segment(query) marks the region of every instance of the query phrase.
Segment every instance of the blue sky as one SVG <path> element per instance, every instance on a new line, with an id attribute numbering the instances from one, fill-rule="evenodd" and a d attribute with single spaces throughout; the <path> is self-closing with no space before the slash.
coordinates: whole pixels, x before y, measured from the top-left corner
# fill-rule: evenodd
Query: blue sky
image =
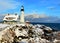
<path id="1" fill-rule="evenodd" d="M 9 13 L 12 14 L 16 13 L 20 14 L 20 11 L 21 5 L 24 5 L 25 11 L 26 16 L 28 14 L 35 14 L 33 13 L 40 14 L 44 14 L 48 16 L 55 16 L 60 17 L 60 0 L 0 0 L 0 15 Z"/>

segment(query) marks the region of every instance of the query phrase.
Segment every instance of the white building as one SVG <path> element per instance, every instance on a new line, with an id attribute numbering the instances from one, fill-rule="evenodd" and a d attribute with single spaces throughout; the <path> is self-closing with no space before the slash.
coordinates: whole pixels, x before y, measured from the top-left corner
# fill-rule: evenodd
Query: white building
<path id="1" fill-rule="evenodd" d="M 21 10 L 20 21 L 22 23 L 24 23 L 24 7 L 22 5 Z"/>
<path id="2" fill-rule="evenodd" d="M 3 20 L 4 20 L 4 23 L 13 24 L 17 23 L 19 21 L 20 23 L 24 23 L 24 7 L 23 6 L 21 7 L 21 14 L 20 17 L 19 17 L 19 15 L 15 14 L 15 15 L 10 15 L 10 14 L 7 14 L 7 15 L 6 14 Z M 20 18 L 20 19 L 19 18 Z M 19 20 L 18 20 L 19 19 Z"/>

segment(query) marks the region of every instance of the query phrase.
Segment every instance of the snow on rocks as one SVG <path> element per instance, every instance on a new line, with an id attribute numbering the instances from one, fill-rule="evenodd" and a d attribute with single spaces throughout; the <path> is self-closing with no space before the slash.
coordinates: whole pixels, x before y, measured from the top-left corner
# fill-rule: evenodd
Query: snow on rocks
<path id="1" fill-rule="evenodd" d="M 11 25 L 6 24 L 2 24 L 1 22 L 0 27 L 0 31 L 1 31 L 10 26 Z"/>
<path id="2" fill-rule="evenodd" d="M 4 40 L 3 42 L 9 43 L 10 41 L 11 43 L 13 42 L 14 43 L 16 42 L 17 43 L 18 42 L 18 43 L 51 43 L 50 40 L 46 39 L 46 37 L 48 38 L 52 36 L 48 36 L 51 35 L 51 33 L 54 34 L 54 36 L 56 36 L 56 31 L 55 34 L 53 33 L 51 28 L 44 25 L 39 25 L 38 23 L 37 25 L 29 25 L 29 26 L 27 26 L 25 24 L 6 25 L 6 24 L 3 25 L 3 24 L 0 24 L 1 27 L 5 30 L 0 31 L 0 43 L 2 41 L 2 37 Z M 54 41 L 51 41 L 55 43 L 57 39 L 54 40 Z M 50 34 L 46 36 L 46 34 Z M 48 32 L 45 32 L 45 31 L 48 31 Z M 44 36 L 43 38 L 42 36 Z M 15 39 L 17 39 L 15 40 Z M 5 40 L 7 40 L 5 41 Z M 2 25 L 2 26 L 1 25 Z M 5 26 L 4 26 L 5 25 Z M 3 27 L 4 27 L 4 28 Z M 50 32 L 49 31 L 50 31 Z M 48 33 L 49 32 L 49 33 Z M 7 42 L 6 41 L 7 41 Z"/>
<path id="3" fill-rule="evenodd" d="M 20 36 L 28 36 L 26 31 L 22 29 L 21 31 L 18 29 L 16 29 L 15 32 L 17 37 Z"/>
<path id="4" fill-rule="evenodd" d="M 34 31 L 36 35 L 41 36 L 43 34 L 44 34 L 43 30 L 39 28 L 36 28 Z"/>

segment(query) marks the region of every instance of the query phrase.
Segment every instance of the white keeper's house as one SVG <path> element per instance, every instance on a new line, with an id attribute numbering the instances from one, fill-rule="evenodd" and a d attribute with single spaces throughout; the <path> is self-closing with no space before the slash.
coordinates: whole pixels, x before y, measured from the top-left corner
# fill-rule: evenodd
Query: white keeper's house
<path id="1" fill-rule="evenodd" d="M 4 23 L 13 24 L 18 23 L 16 22 L 25 23 L 24 16 L 24 6 L 21 6 L 21 9 L 20 13 L 21 11 L 20 16 L 16 14 L 9 14 L 5 15 L 5 17 L 3 19 Z"/>

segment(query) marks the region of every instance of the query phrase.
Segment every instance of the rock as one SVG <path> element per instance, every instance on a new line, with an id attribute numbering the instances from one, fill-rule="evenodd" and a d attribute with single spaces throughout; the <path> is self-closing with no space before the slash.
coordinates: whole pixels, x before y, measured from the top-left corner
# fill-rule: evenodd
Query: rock
<path id="1" fill-rule="evenodd" d="M 51 28 L 44 25 L 37 24 L 37 25 L 29 25 L 28 27 L 25 24 L 15 24 L 15 25 L 12 25 L 8 27 L 5 27 L 5 30 L 4 30 L 0 32 L 0 42 L 1 42 L 1 39 L 4 43 L 7 42 L 7 43 L 10 43 L 10 42 L 13 43 L 14 42 L 14 43 L 51 43 L 54 42 L 54 43 L 60 41 L 60 39 L 59 40 L 57 39 L 58 38 L 60 37 L 60 32 L 53 32 Z M 53 36 L 55 37 L 55 40 L 53 39 L 52 41 L 52 38 Z M 46 39 L 46 38 L 50 38 L 50 39 Z M 47 31 L 47 32 L 46 32 Z M 52 34 L 53 34 L 53 35 Z M 52 37 L 51 36 L 52 36 Z M 2 39 L 3 39 L 3 40 Z M 51 41 L 50 41 L 51 40 Z M 54 40 L 54 41 L 53 41 Z M 57 40 L 57 41 L 56 41 Z"/>

